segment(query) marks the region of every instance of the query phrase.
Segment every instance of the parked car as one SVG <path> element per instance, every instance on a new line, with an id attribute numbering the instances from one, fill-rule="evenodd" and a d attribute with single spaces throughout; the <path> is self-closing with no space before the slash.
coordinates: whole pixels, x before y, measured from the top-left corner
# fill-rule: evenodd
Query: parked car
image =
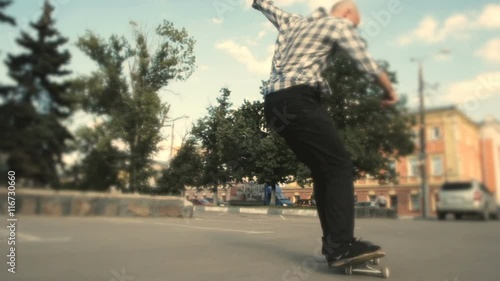
<path id="1" fill-rule="evenodd" d="M 487 188 L 485 185 L 477 181 L 466 181 L 462 182 L 450 182 L 443 184 L 438 195 L 437 213 L 439 221 L 446 219 L 447 214 L 453 214 L 456 219 L 460 219 L 465 215 L 479 215 L 483 220 L 487 220 L 490 218 L 498 218 L 498 212 L 495 197 Z"/>
<path id="2" fill-rule="evenodd" d="M 357 202 L 355 203 L 355 207 L 371 207 L 376 208 L 380 207 L 375 203 L 377 202 L 369 201 L 365 201 L 361 202 Z"/>
<path id="3" fill-rule="evenodd" d="M 213 204 L 211 203 L 205 199 L 191 199 L 193 200 L 188 200 L 193 203 L 193 205 L 210 206 Z"/>

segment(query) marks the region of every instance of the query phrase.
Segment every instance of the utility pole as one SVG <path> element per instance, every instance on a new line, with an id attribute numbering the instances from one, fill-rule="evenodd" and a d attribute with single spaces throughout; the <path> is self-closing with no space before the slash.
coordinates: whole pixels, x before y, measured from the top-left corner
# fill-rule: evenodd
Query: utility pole
<path id="1" fill-rule="evenodd" d="M 422 218 L 429 218 L 429 192 L 427 174 L 427 163 L 426 140 L 426 129 L 425 106 L 425 99 L 424 101 L 425 93 L 425 83 L 423 71 L 423 62 L 429 56 L 425 56 L 420 58 L 412 58 L 411 61 L 418 63 L 418 83 L 419 101 L 420 105 L 419 109 L 420 129 L 419 138 L 420 148 L 419 155 L 421 183 L 420 190 L 421 188 L 421 198 Z M 447 55 L 451 52 L 449 49 L 444 49 L 435 54 Z"/>
<path id="2" fill-rule="evenodd" d="M 419 95 L 420 107 L 419 111 L 420 117 L 420 132 L 419 136 L 420 140 L 420 153 L 419 157 L 421 178 L 421 202 L 422 214 L 423 218 L 428 218 L 429 214 L 428 209 L 428 193 L 427 176 L 426 137 L 426 130 L 425 107 L 425 102 L 424 98 L 425 88 L 425 83 L 423 75 L 423 62 L 419 61 L 418 79 L 419 81 Z"/>

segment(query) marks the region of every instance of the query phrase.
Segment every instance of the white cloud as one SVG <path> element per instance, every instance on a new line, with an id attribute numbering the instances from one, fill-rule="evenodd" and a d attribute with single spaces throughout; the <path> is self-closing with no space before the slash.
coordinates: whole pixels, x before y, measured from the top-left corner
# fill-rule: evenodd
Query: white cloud
<path id="1" fill-rule="evenodd" d="M 264 60 L 260 60 L 255 57 L 252 53 L 248 47 L 239 44 L 232 40 L 226 40 L 217 44 L 216 48 L 223 51 L 227 53 L 239 62 L 245 65 L 249 71 L 258 74 L 268 74 L 270 70 L 271 62 L 271 56 Z"/>
<path id="2" fill-rule="evenodd" d="M 500 28 L 500 4 L 488 4 L 484 9 L 478 20 L 480 26 L 487 28 Z"/>
<path id="3" fill-rule="evenodd" d="M 484 73 L 479 75 L 473 79 L 453 83 L 448 86 L 444 97 L 445 101 L 469 107 L 480 102 L 500 95 L 500 72 L 492 72 L 488 73 Z"/>
<path id="4" fill-rule="evenodd" d="M 474 30 L 500 28 L 500 5 L 496 4 L 489 4 L 480 12 L 471 13 L 467 15 L 463 13 L 452 15 L 442 22 L 438 21 L 436 18 L 429 16 L 423 19 L 416 28 L 398 38 L 398 43 L 401 47 L 412 43 L 418 41 L 428 44 L 432 44 L 442 42 L 451 39 L 467 39 Z"/>
<path id="5" fill-rule="evenodd" d="M 217 24 L 222 24 L 223 22 L 223 20 L 219 18 L 212 18 L 212 23 Z"/>
<path id="6" fill-rule="evenodd" d="M 494 39 L 488 42 L 481 48 L 476 52 L 476 56 L 480 57 L 488 61 L 500 63 L 500 38 L 498 39 Z"/>
<path id="7" fill-rule="evenodd" d="M 417 28 L 409 32 L 408 35 L 401 36 L 398 40 L 399 45 L 404 46 L 416 41 L 420 41 L 429 44 L 441 42 L 450 38 L 460 39 L 464 39 L 468 37 L 468 33 L 466 32 L 472 28 L 472 21 L 469 20 L 465 14 L 457 14 L 448 18 L 441 24 L 433 17 L 427 17 L 422 20 Z"/>

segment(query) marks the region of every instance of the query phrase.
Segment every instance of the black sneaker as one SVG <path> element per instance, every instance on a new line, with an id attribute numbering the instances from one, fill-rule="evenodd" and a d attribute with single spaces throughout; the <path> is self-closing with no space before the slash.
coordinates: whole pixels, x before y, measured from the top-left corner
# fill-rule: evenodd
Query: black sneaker
<path id="1" fill-rule="evenodd" d="M 368 241 L 364 241 L 353 239 L 353 241 L 345 243 L 339 244 L 323 245 L 323 253 L 326 257 L 330 267 L 337 267 L 342 266 L 347 263 L 369 260 L 385 256 L 385 253 L 381 252 L 381 247 L 374 244 Z"/>

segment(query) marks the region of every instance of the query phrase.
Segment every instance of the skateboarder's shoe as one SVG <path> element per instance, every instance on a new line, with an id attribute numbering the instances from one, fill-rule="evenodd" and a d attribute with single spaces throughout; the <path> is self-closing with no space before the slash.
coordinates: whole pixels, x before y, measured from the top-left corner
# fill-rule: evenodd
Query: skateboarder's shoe
<path id="1" fill-rule="evenodd" d="M 323 254 L 325 254 L 330 267 L 335 267 L 342 266 L 348 263 L 359 261 L 369 260 L 379 258 L 386 255 L 381 251 L 381 247 L 372 243 L 368 241 L 363 241 L 354 239 L 350 242 L 343 243 L 337 244 L 324 244 L 323 249 Z"/>

